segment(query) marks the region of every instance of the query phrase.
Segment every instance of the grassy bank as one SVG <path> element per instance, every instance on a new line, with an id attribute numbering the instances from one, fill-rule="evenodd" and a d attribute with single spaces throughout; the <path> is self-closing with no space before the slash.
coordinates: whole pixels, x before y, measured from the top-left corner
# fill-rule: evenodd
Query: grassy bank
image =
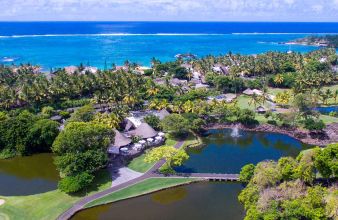
<path id="1" fill-rule="evenodd" d="M 121 200 L 138 196 L 142 195 L 161 190 L 162 189 L 168 188 L 197 181 L 199 180 L 195 178 L 151 178 L 137 184 L 133 185 L 129 187 L 113 193 L 89 203 L 85 206 L 87 208 L 99 205 L 101 205 Z"/>
<path id="2" fill-rule="evenodd" d="M 5 204 L 0 207 L 0 219 L 2 220 L 2 217 L 15 220 L 33 219 L 46 220 L 56 219 L 60 214 L 68 209 L 77 201 L 83 198 L 84 196 L 97 193 L 98 192 L 107 189 L 111 186 L 111 179 L 110 175 L 108 171 L 103 170 L 99 172 L 96 176 L 94 184 L 84 192 L 73 195 L 69 195 L 58 190 L 56 190 L 40 194 L 33 195 L 27 196 L 16 196 L 4 197 L 0 196 L 0 199 L 5 199 Z"/>
<path id="3" fill-rule="evenodd" d="M 150 169 L 150 168 L 154 166 L 156 162 L 152 163 L 146 163 L 144 160 L 146 153 L 146 152 L 144 153 L 138 157 L 133 159 L 128 165 L 128 169 L 129 168 L 135 171 L 139 172 L 144 173 Z M 168 136 L 165 144 L 167 145 L 165 146 L 174 146 L 177 142 L 177 140 L 175 140 L 169 137 Z"/>

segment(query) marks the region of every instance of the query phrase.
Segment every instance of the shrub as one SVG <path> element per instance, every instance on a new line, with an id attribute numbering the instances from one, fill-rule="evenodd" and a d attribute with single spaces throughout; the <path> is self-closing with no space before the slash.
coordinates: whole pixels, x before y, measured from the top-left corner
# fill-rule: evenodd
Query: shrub
<path id="1" fill-rule="evenodd" d="M 48 116 L 46 117 L 51 117 L 52 116 L 54 112 L 54 108 L 49 106 L 45 107 L 43 107 L 41 111 L 42 114 Z"/>
<path id="2" fill-rule="evenodd" d="M 161 130 L 160 119 L 160 118 L 154 115 L 149 115 L 145 117 L 144 120 L 147 123 L 153 128 L 156 130 Z"/>
<path id="3" fill-rule="evenodd" d="M 60 111 L 59 114 L 62 118 L 67 119 L 70 117 L 70 113 L 66 111 Z"/>
<path id="4" fill-rule="evenodd" d="M 94 177 L 94 176 L 89 174 L 86 172 L 85 172 L 75 176 L 68 176 L 62 179 L 58 184 L 58 188 L 62 191 L 66 193 L 74 193 L 79 191 L 85 188 L 86 187 L 93 181 Z"/>
<path id="5" fill-rule="evenodd" d="M 241 182 L 248 183 L 251 179 L 253 177 L 255 168 L 254 164 L 248 164 L 243 167 L 242 168 L 240 172 L 240 177 L 239 177 Z"/>
<path id="6" fill-rule="evenodd" d="M 177 137 L 178 137 L 182 136 L 186 134 L 190 128 L 189 123 L 189 121 L 181 115 L 177 114 L 172 114 L 167 116 L 162 120 L 161 125 L 163 127 L 164 131 L 168 132 Z"/>
<path id="7" fill-rule="evenodd" d="M 321 131 L 326 127 L 323 121 L 321 120 L 315 120 L 311 118 L 309 118 L 304 121 L 304 127 L 309 130 L 312 131 Z"/>
<path id="8" fill-rule="evenodd" d="M 56 122 L 48 119 L 43 119 L 36 121 L 30 129 L 28 133 L 28 145 L 30 149 L 29 150 L 30 153 L 37 152 L 47 152 L 51 150 L 51 147 L 56 137 L 58 136 L 59 132 L 59 123 Z"/>

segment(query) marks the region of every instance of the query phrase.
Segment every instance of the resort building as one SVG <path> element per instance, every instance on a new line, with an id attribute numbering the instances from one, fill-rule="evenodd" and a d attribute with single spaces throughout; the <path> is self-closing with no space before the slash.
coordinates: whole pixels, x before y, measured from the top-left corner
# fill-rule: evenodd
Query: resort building
<path id="1" fill-rule="evenodd" d="M 223 94 L 216 96 L 210 96 L 207 98 L 209 102 L 213 100 L 218 101 L 218 102 L 225 101 L 229 103 L 233 102 L 237 97 L 236 94 L 226 93 L 228 94 Z"/>
<path id="2" fill-rule="evenodd" d="M 186 80 L 181 80 L 177 78 L 172 78 L 169 83 L 170 83 L 170 85 L 178 87 L 181 86 L 187 85 L 188 81 Z"/>
<path id="3" fill-rule="evenodd" d="M 213 72 L 220 74 L 227 75 L 229 74 L 229 68 L 230 67 L 219 64 L 215 64 L 212 68 Z"/>
<path id="4" fill-rule="evenodd" d="M 120 148 L 127 147 L 132 143 L 132 140 L 117 130 L 115 128 L 114 132 L 115 132 L 114 142 L 111 144 L 110 145 L 108 149 L 108 153 L 111 154 L 117 155 L 120 154 Z"/>
<path id="5" fill-rule="evenodd" d="M 76 73 L 74 72 L 78 71 L 78 67 L 74 66 L 66 66 L 68 67 L 64 67 L 65 72 L 70 75 Z"/>
<path id="6" fill-rule="evenodd" d="M 141 123 L 136 129 L 131 130 L 124 133 L 118 132 L 120 131 L 115 130 L 115 135 L 114 142 L 110 145 L 108 149 L 108 153 L 114 158 L 119 155 L 125 157 L 133 157 L 138 155 L 143 152 L 147 148 L 152 147 L 159 146 L 163 144 L 165 140 L 165 134 L 162 132 L 158 132 L 153 129 L 149 124 L 145 123 Z M 133 143 L 132 138 L 139 141 Z"/>
<path id="7" fill-rule="evenodd" d="M 243 94 L 250 96 L 254 95 L 255 94 L 261 96 L 263 95 L 263 92 L 261 90 L 253 89 L 253 90 L 249 88 L 245 90 L 244 89 Z"/>
<path id="8" fill-rule="evenodd" d="M 207 88 L 211 87 L 207 84 L 205 84 L 199 83 L 195 85 L 195 89 Z"/>

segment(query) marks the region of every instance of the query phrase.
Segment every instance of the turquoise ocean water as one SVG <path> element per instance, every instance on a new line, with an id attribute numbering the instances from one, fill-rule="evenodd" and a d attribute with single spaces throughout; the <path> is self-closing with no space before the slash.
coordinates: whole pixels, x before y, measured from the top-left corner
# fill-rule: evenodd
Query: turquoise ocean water
<path id="1" fill-rule="evenodd" d="M 52 68 L 83 63 L 103 68 L 106 62 L 109 67 L 113 63 L 120 65 L 127 59 L 149 67 L 151 58 L 155 57 L 163 61 L 175 60 L 175 54 L 186 53 L 191 53 L 200 57 L 210 54 L 217 55 L 229 52 L 245 54 L 256 54 L 271 51 L 280 51 L 285 52 L 289 50 L 301 52 L 307 52 L 318 48 L 313 46 L 285 45 L 279 43 L 306 36 L 311 34 L 338 33 L 338 23 L 314 23 L 310 24 L 304 23 L 189 23 L 143 22 L 100 22 L 58 22 L 14 23 L 6 22 L 0 24 L 0 62 L 5 64 L 18 63 L 26 63 L 39 64 L 46 70 Z"/>

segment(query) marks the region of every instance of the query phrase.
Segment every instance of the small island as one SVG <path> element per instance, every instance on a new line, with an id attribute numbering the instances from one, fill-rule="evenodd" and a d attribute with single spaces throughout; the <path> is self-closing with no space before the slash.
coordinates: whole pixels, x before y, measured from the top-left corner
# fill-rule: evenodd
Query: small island
<path id="1" fill-rule="evenodd" d="M 338 35 L 330 35 L 320 36 L 313 35 L 297 39 L 286 43 L 284 44 L 295 45 L 307 45 L 323 47 L 327 47 L 338 48 Z"/>

